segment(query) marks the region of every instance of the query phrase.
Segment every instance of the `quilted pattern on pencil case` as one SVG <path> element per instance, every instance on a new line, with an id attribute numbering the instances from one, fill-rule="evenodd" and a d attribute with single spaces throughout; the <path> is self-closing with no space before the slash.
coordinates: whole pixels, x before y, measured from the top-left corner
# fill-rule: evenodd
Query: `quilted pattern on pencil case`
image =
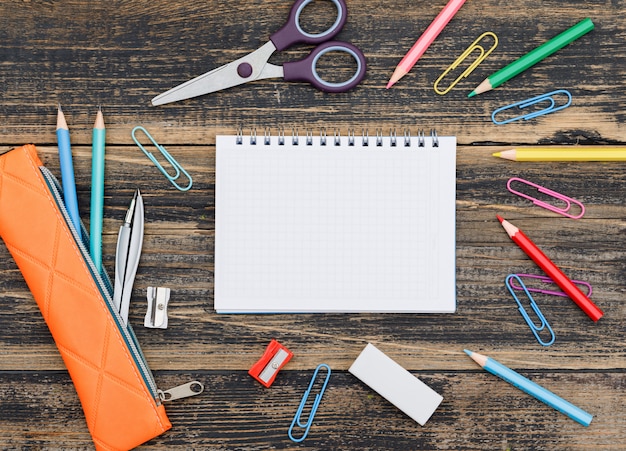
<path id="1" fill-rule="evenodd" d="M 23 275 L 52 334 L 73 381 L 85 413 L 87 424 L 97 448 L 109 450 L 133 448 L 171 428 L 163 407 L 147 387 L 128 347 L 78 247 L 41 174 L 35 146 L 27 145 L 9 152 L 0 158 L 0 233 Z"/>

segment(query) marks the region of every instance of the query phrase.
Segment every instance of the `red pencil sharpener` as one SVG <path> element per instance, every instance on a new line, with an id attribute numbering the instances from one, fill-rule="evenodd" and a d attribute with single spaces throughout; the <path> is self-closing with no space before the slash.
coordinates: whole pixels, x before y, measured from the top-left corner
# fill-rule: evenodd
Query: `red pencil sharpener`
<path id="1" fill-rule="evenodd" d="M 269 388 L 274 381 L 280 369 L 286 365 L 293 356 L 293 353 L 273 338 L 268 345 L 262 357 L 252 366 L 248 372 L 252 377 L 258 381 L 264 386 Z"/>

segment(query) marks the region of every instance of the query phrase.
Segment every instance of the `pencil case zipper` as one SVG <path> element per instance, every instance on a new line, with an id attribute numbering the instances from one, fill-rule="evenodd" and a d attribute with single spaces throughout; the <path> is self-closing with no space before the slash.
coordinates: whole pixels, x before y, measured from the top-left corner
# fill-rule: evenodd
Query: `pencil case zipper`
<path id="1" fill-rule="evenodd" d="M 112 297 L 112 286 L 110 280 L 106 274 L 100 274 L 97 270 L 93 261 L 90 256 L 87 246 L 84 242 L 82 237 L 88 235 L 85 227 L 81 224 L 81 233 L 80 236 L 74 225 L 65 206 L 63 198 L 61 194 L 61 188 L 59 183 L 55 176 L 45 166 L 40 166 L 40 170 L 42 174 L 47 186 L 55 200 L 56 204 L 65 220 L 80 251 L 81 255 L 89 270 L 96 284 L 115 323 L 123 338 L 144 381 L 155 401 L 157 405 L 160 405 L 162 400 L 161 392 L 158 388 L 134 333 L 130 327 L 125 325 L 119 313 L 115 310 Z"/>
<path id="2" fill-rule="evenodd" d="M 119 313 L 114 307 L 112 292 L 112 285 L 106 272 L 99 273 L 90 255 L 87 244 L 83 241 L 83 237 L 87 237 L 88 233 L 81 220 L 81 234 L 76 230 L 67 210 L 61 192 L 61 185 L 51 171 L 44 166 L 40 166 L 40 170 L 48 188 L 52 195 L 66 223 L 95 282 L 116 325 L 122 336 L 145 383 L 157 405 L 162 403 L 197 395 L 204 391 L 204 385 L 198 381 L 193 381 L 177 386 L 165 391 L 158 389 L 152 373 L 148 366 L 147 362 L 132 328 L 124 323 Z"/>

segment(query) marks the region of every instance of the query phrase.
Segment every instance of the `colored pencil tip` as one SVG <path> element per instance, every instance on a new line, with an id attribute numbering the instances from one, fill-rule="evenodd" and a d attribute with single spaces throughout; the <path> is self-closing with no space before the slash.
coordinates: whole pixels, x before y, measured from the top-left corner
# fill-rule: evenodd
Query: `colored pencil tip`
<path id="1" fill-rule="evenodd" d="M 469 356 L 470 356 L 474 353 L 473 352 L 466 349 L 463 351 Z"/>
<path id="2" fill-rule="evenodd" d="M 57 130 L 59 129 L 63 129 L 67 130 L 68 128 L 67 122 L 61 107 L 60 102 L 58 106 L 57 117 L 57 121 L 56 126 Z"/>
<path id="3" fill-rule="evenodd" d="M 501 156 L 501 152 L 495 152 L 497 153 L 493 153 L 492 156 L 496 157 L 500 157 Z"/>
<path id="4" fill-rule="evenodd" d="M 407 72 L 399 66 L 397 66 L 394 71 L 388 82 L 388 83 L 386 87 L 388 89 L 395 84 L 408 73 Z"/>
<path id="5" fill-rule="evenodd" d="M 99 129 L 104 129 L 105 125 L 101 108 L 99 107 L 96 115 L 96 119 L 94 124 L 94 128 Z"/>
<path id="6" fill-rule="evenodd" d="M 478 94 L 476 92 L 475 90 L 473 91 L 468 94 L 468 98 L 470 98 Z"/>
<path id="7" fill-rule="evenodd" d="M 501 223 L 504 221 L 504 217 L 503 219 L 500 215 L 496 215 L 496 216 L 500 223 Z"/>

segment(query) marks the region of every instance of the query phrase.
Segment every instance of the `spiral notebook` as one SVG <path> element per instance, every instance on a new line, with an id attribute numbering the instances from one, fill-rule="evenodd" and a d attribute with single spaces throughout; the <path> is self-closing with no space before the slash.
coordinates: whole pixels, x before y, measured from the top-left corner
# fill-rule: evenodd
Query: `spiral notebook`
<path id="1" fill-rule="evenodd" d="M 456 137 L 438 137 L 434 133 L 430 136 L 329 136 L 241 136 L 216 136 L 216 198 L 214 308 L 219 313 L 395 312 L 402 313 L 439 313 L 455 311 L 455 233 Z"/>

